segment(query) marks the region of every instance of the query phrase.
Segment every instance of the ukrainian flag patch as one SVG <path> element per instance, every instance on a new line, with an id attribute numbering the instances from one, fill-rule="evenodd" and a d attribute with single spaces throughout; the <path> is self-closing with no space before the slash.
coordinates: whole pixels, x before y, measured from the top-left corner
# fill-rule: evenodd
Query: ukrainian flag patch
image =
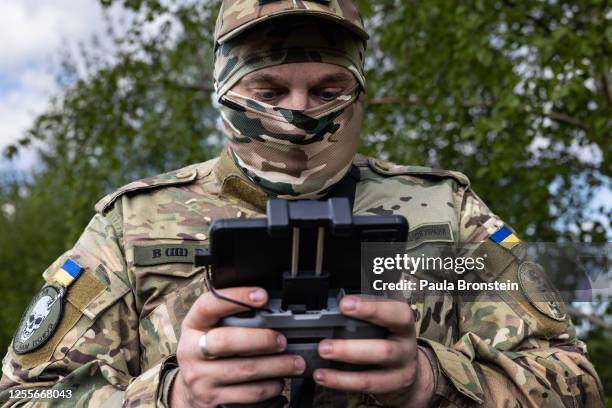
<path id="1" fill-rule="evenodd" d="M 68 258 L 61 267 L 57 269 L 53 277 L 53 281 L 58 284 L 66 288 L 76 280 L 84 269 L 75 262 Z"/>
<path id="2" fill-rule="evenodd" d="M 511 249 L 522 241 L 508 228 L 504 225 L 498 230 L 490 236 L 490 239 L 495 242 L 507 249 Z"/>

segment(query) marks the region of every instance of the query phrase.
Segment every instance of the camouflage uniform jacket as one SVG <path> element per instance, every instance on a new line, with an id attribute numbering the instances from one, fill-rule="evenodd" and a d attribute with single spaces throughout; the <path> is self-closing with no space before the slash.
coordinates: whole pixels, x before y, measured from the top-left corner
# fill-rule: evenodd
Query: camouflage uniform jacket
<path id="1" fill-rule="evenodd" d="M 102 199 L 96 206 L 97 212 L 75 246 L 45 271 L 45 279 L 68 256 L 86 269 L 69 289 L 62 319 L 53 336 L 39 349 L 17 356 L 11 348 L 3 361 L 3 374 L 0 390 L 0 403 L 10 406 L 25 401 L 9 398 L 11 390 L 30 389 L 72 390 L 72 398 L 55 401 L 60 406 L 144 406 L 163 405 L 168 393 L 171 374 L 176 372 L 174 355 L 181 330 L 181 321 L 193 302 L 205 289 L 205 273 L 179 257 L 162 257 L 155 262 L 146 252 L 158 245 L 207 246 L 207 229 L 213 219 L 263 216 L 266 196 L 247 180 L 225 153 L 220 158 L 129 184 Z M 560 320 L 540 311 L 523 295 L 497 293 L 498 301 L 461 303 L 448 296 L 435 296 L 412 299 L 419 345 L 427 352 L 435 374 L 435 404 L 441 406 L 600 406 L 602 399 L 601 385 L 592 365 L 587 358 L 584 344 L 577 340 L 568 317 Z M 408 166 L 399 166 L 373 159 L 355 157 L 362 176 L 356 188 L 355 214 L 403 214 L 408 220 L 412 232 L 425 225 L 447 225 L 455 243 L 483 242 L 478 249 L 488 255 L 489 265 L 498 277 L 515 281 L 521 258 L 516 250 L 507 250 L 487 239 L 502 223 L 470 189 L 468 179 L 460 173 Z M 370 396 L 343 393 L 318 387 L 314 405 L 328 407 L 355 407 L 378 406 Z"/>

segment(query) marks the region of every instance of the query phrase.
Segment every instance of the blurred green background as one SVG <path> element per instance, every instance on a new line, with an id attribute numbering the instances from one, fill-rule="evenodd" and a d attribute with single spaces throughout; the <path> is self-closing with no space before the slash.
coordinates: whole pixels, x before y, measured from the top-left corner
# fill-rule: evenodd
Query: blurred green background
<path id="1" fill-rule="evenodd" d="M 368 53 L 368 105 L 361 152 L 398 162 L 460 170 L 468 175 L 479 195 L 527 241 L 608 242 L 611 235 L 612 58 L 612 9 L 607 1 L 451 1 L 359 0 L 371 38 Z M 57 80 L 62 91 L 50 100 L 48 109 L 36 118 L 21 139 L 3 152 L 7 160 L 13 160 L 25 150 L 37 152 L 35 169 L 25 172 L 10 169 L 0 172 L 0 279 L 3 301 L 0 311 L 0 348 L 7 348 L 23 310 L 42 282 L 41 273 L 53 260 L 72 245 L 93 214 L 93 204 L 106 193 L 130 181 L 216 156 L 223 143 L 212 95 L 212 37 L 219 1 L 99 0 L 103 6 L 124 8 L 131 16 L 120 31 L 109 18 L 104 39 L 110 48 L 93 39 L 77 53 L 64 52 Z M 607 391 L 607 405 L 612 407 L 612 306 L 603 300 L 573 314 Z"/>

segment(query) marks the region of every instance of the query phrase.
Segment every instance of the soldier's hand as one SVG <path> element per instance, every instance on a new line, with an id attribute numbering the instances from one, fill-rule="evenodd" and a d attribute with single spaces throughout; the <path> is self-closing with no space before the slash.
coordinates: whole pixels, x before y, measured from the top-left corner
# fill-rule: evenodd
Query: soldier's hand
<path id="1" fill-rule="evenodd" d="M 268 329 L 228 327 L 215 327 L 221 318 L 245 311 L 245 308 L 218 298 L 209 292 L 199 297 L 189 311 L 182 324 L 182 330 L 177 349 L 177 358 L 179 365 L 179 371 L 172 387 L 170 402 L 172 407 L 211 407 L 226 403 L 251 403 L 263 401 L 281 394 L 283 386 L 283 377 L 293 376 L 301 374 L 305 367 L 305 362 L 301 357 L 293 355 L 279 355 L 286 347 L 287 339 L 278 332 Z M 267 294 L 263 289 L 243 287 L 218 290 L 225 296 L 255 307 L 260 307 L 267 302 Z M 205 359 L 199 347 L 200 337 L 206 333 L 206 349 L 216 359 Z"/>
<path id="2" fill-rule="evenodd" d="M 315 382 L 324 386 L 340 390 L 373 394 L 382 404 L 402 407 L 427 406 L 433 394 L 433 375 L 431 366 L 425 353 L 417 347 L 412 310 L 407 303 L 396 301 L 376 301 L 361 299 L 356 296 L 345 296 L 341 302 L 340 307 L 344 315 L 373 323 L 387 328 L 391 334 L 385 339 L 323 340 L 318 347 L 318 352 L 322 358 L 350 363 L 376 365 L 375 369 L 352 372 L 328 369 L 317 369 L 314 373 Z"/>

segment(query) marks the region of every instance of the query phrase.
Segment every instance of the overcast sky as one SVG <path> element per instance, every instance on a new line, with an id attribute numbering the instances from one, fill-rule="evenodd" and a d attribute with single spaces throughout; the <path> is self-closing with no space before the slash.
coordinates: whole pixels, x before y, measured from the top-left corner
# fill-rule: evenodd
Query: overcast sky
<path id="1" fill-rule="evenodd" d="M 53 73 L 57 66 L 57 58 L 62 47 L 66 44 L 74 46 L 80 41 L 86 41 L 95 33 L 101 32 L 104 26 L 102 9 L 97 0 L 0 0 L 0 151 L 20 137 L 32 122 L 33 118 L 44 110 L 50 97 L 56 90 Z M 17 168 L 27 168 L 32 165 L 33 155 L 26 155 L 17 162 Z"/>

